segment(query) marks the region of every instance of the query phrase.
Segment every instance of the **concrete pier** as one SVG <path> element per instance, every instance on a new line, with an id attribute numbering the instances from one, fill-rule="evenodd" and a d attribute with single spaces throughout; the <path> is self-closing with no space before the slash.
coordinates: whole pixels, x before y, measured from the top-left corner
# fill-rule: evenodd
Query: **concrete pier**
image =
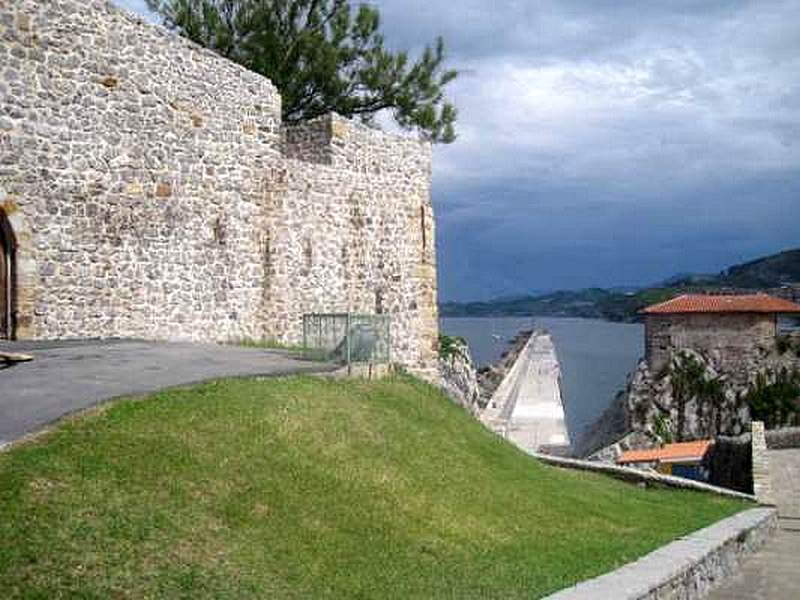
<path id="1" fill-rule="evenodd" d="M 560 383 L 560 368 L 551 336 L 547 332 L 535 331 L 520 353 L 516 361 L 495 392 L 480 418 L 491 429 L 502 435 L 524 450 L 540 450 L 544 447 L 559 446 L 561 451 L 567 451 L 571 445 L 566 425 Z"/>

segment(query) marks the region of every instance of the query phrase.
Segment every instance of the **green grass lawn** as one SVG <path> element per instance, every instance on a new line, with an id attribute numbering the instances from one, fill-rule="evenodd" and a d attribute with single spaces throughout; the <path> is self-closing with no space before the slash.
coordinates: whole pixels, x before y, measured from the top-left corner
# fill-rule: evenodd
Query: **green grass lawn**
<path id="1" fill-rule="evenodd" d="M 374 383 L 298 378 L 223 381 L 114 404 L 98 413 L 68 421 L 43 438 L 0 455 L 0 595 L 4 598 L 201 598 L 535 598 L 614 568 L 669 541 L 746 507 L 745 503 L 686 491 L 647 490 L 592 474 L 561 470 L 541 465 L 487 431 L 431 387 L 406 377 Z"/>

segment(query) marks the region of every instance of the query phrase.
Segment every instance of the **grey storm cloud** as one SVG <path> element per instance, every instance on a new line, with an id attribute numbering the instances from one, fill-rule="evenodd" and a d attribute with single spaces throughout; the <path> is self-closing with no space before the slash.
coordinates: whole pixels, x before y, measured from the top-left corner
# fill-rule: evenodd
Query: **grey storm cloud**
<path id="1" fill-rule="evenodd" d="M 610 0 L 537 2 L 477 0 L 442 2 L 415 0 L 381 0 L 370 3 L 380 7 L 387 44 L 417 52 L 439 34 L 446 39 L 450 64 L 463 73 L 448 91 L 460 110 L 459 141 L 435 149 L 433 196 L 438 215 L 440 295 L 444 300 L 481 298 L 536 290 L 649 283 L 682 271 L 712 272 L 741 260 L 799 245 L 800 181 L 800 2 L 723 0 L 651 2 Z M 120 4 L 144 12 L 143 0 L 119 0 Z"/>

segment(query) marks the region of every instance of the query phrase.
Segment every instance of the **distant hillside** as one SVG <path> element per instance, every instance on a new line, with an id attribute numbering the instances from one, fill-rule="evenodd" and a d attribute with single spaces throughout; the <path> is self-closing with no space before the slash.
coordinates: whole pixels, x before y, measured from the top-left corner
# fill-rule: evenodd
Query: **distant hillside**
<path id="1" fill-rule="evenodd" d="M 794 296 L 800 291 L 800 249 L 794 249 L 730 267 L 718 275 L 681 275 L 670 278 L 661 285 L 637 290 L 593 288 L 575 291 L 561 291 L 540 295 L 498 299 L 485 302 L 443 303 L 440 307 L 440 315 L 453 317 L 506 316 L 546 316 L 600 318 L 615 321 L 633 321 L 638 319 L 638 311 L 645 306 L 662 301 L 683 293 L 722 290 L 728 291 L 757 289 L 789 296 L 794 295 L 781 288 L 795 287 Z"/>
<path id="2" fill-rule="evenodd" d="M 793 249 L 730 267 L 718 276 L 707 278 L 703 285 L 717 285 L 723 287 L 752 288 L 777 288 L 788 285 L 795 285 L 800 283 L 800 249 Z M 680 285 L 687 283 L 684 279 L 674 283 Z M 694 277 L 688 281 L 694 284 Z"/>
<path id="3" fill-rule="evenodd" d="M 485 302 L 459 303 L 444 303 L 440 305 L 440 315 L 448 317 L 530 316 L 528 315 L 567 317 L 599 318 L 617 321 L 625 321 L 634 320 L 639 309 L 653 303 L 668 299 L 677 292 L 672 288 L 655 288 L 633 292 L 619 292 L 595 288 L 577 291 L 561 291 L 539 296 L 531 296 L 509 300 L 496 300 Z"/>

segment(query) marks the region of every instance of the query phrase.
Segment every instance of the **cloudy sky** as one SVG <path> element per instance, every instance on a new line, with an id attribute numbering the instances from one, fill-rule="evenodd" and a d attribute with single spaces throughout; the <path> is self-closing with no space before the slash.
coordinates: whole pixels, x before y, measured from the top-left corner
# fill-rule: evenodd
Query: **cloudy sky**
<path id="1" fill-rule="evenodd" d="M 459 141 L 435 151 L 433 200 L 437 211 L 441 300 L 474 299 L 544 290 L 652 283 L 680 272 L 715 272 L 731 264 L 800 245 L 800 1 L 740 0 L 593 1 L 379 0 L 387 41 L 393 46 L 417 49 L 441 34 L 447 42 L 450 64 L 463 72 L 449 90 L 460 111 Z M 121 4 L 144 13 L 144 0 L 116 0 Z"/>

